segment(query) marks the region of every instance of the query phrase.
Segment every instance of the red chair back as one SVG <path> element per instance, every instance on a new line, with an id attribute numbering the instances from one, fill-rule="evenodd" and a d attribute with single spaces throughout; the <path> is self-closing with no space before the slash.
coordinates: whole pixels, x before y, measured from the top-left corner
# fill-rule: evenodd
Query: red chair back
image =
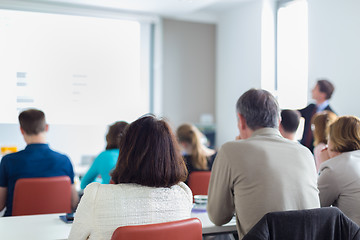
<path id="1" fill-rule="evenodd" d="M 142 239 L 151 240 L 185 240 L 202 240 L 202 226 L 200 220 L 196 218 L 192 218 L 183 220 L 155 224 L 139 225 L 118 227 L 114 232 L 112 236 L 111 240 L 144 240 Z"/>
<path id="2" fill-rule="evenodd" d="M 188 185 L 191 190 L 192 190 L 193 196 L 198 195 L 208 195 L 208 189 L 211 173 L 211 171 L 194 171 L 190 173 L 188 181 Z"/>
<path id="3" fill-rule="evenodd" d="M 66 213 L 71 212 L 71 182 L 69 176 L 62 176 L 58 177 L 30 178 L 23 178 L 16 181 L 13 200 L 12 216 L 42 214 L 57 213 Z"/>

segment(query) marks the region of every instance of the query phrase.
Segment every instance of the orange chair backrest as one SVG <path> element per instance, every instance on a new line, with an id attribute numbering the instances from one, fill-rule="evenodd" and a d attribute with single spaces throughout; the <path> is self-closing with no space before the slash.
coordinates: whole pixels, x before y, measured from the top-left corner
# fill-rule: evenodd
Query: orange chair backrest
<path id="1" fill-rule="evenodd" d="M 16 181 L 14 193 L 12 216 L 39 214 L 60 213 L 66 213 L 71 212 L 71 182 L 69 176 L 60 176 L 58 177 L 30 178 L 23 178 Z"/>
<path id="2" fill-rule="evenodd" d="M 119 227 L 115 230 L 112 236 L 111 240 L 144 240 L 142 239 L 151 240 L 189 240 L 202 240 L 202 226 L 200 220 L 196 218 L 191 218 L 189 219 L 181 220 L 177 221 L 160 223 L 156 224 L 138 225 L 127 226 Z"/>
<path id="3" fill-rule="evenodd" d="M 194 171 L 190 173 L 188 181 L 188 185 L 190 189 L 191 189 L 194 196 L 197 195 L 208 195 L 208 189 L 211 173 L 211 171 Z"/>

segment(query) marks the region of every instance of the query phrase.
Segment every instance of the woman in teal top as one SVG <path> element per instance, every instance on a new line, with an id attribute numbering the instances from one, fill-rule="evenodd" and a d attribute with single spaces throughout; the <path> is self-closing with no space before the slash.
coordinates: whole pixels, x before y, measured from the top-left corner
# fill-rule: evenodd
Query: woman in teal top
<path id="1" fill-rule="evenodd" d="M 84 189 L 88 184 L 92 182 L 100 175 L 102 180 L 102 184 L 108 184 L 110 181 L 110 172 L 115 166 L 117 162 L 119 154 L 119 146 L 120 138 L 124 130 L 128 125 L 128 123 L 121 121 L 115 123 L 109 127 L 108 135 L 107 133 L 106 138 L 107 143 L 106 150 L 100 153 L 95 159 L 89 170 L 81 180 L 81 189 Z"/>

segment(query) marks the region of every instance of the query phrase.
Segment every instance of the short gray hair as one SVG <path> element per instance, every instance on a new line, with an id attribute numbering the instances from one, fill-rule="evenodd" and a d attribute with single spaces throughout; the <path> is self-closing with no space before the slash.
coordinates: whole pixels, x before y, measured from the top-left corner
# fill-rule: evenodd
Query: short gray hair
<path id="1" fill-rule="evenodd" d="M 259 89 L 251 89 L 241 95 L 236 104 L 237 112 L 242 115 L 245 119 L 248 126 L 251 130 L 256 130 L 260 128 L 268 127 L 273 128 L 278 128 L 279 122 L 279 115 L 280 111 L 277 100 L 275 98 L 271 93 L 265 90 Z"/>

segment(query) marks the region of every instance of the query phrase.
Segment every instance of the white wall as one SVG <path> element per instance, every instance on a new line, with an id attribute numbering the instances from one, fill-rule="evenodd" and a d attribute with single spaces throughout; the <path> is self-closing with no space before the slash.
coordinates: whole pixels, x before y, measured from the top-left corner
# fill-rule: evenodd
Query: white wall
<path id="1" fill-rule="evenodd" d="M 217 147 L 227 141 L 234 140 L 238 133 L 236 115 L 236 103 L 241 94 L 251 88 L 260 88 L 261 84 L 261 21 L 262 1 L 254 1 L 252 2 L 246 2 L 231 10 L 222 13 L 219 17 L 217 37 L 217 70 L 216 93 L 216 107 Z"/>
<path id="2" fill-rule="evenodd" d="M 356 106 L 360 99 L 360 66 L 359 62 L 360 50 L 360 16 L 359 12 L 360 6 L 360 1 L 356 0 L 349 0 L 345 1 L 337 0 L 308 0 L 309 12 L 309 91 L 314 85 L 317 79 L 324 77 L 333 82 L 336 88 L 331 103 L 334 110 L 340 115 L 355 115 L 360 117 L 360 109 Z"/>
<path id="3" fill-rule="evenodd" d="M 76 125 L 49 125 L 49 131 L 47 135 L 47 141 L 52 149 L 68 155 L 74 165 L 78 165 L 80 163 L 82 156 L 96 155 L 106 148 L 105 137 L 107 130 L 107 126 L 93 125 L 84 126 Z M 20 132 L 18 124 L 0 124 L 0 146 L 17 146 L 18 150 L 22 150 L 26 145 Z"/>
<path id="4" fill-rule="evenodd" d="M 216 28 L 215 24 L 211 24 L 190 22 L 167 19 L 163 19 L 162 24 L 162 32 L 163 36 L 162 41 L 162 112 L 164 116 L 168 118 L 174 127 L 186 122 L 199 123 L 201 114 L 210 114 L 215 115 L 215 68 L 216 58 L 215 54 L 216 44 Z"/>

